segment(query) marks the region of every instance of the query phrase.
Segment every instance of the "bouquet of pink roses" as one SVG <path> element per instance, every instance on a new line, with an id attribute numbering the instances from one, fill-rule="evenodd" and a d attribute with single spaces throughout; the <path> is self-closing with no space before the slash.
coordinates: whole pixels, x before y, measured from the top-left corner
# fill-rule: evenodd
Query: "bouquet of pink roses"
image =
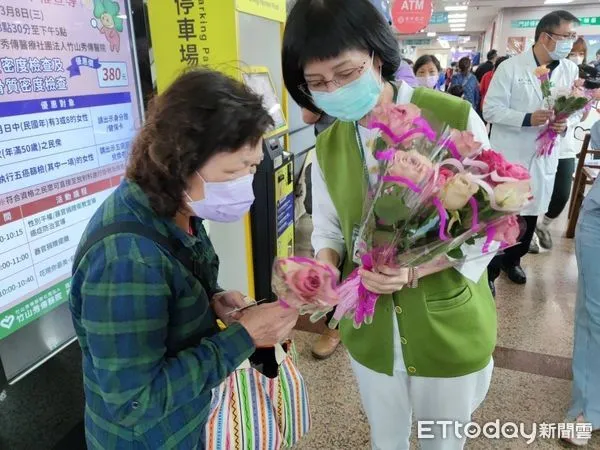
<path id="1" fill-rule="evenodd" d="M 317 321 L 331 311 L 338 301 L 337 285 L 339 275 L 335 269 L 328 265 L 309 258 L 299 257 L 289 257 L 275 260 L 272 278 L 272 289 L 282 303 L 289 307 L 297 308 L 300 314 L 311 314 L 311 321 Z"/>
<path id="2" fill-rule="evenodd" d="M 393 105 L 375 110 L 370 126 L 380 130 L 380 137 L 374 141 L 371 147 L 380 163 L 379 182 L 365 201 L 366 208 L 354 248 L 354 262 L 369 270 L 382 266 L 401 267 L 418 267 L 442 259 L 454 264 L 462 264 L 469 258 L 460 250 L 464 243 L 474 245 L 477 239 L 484 240 L 481 255 L 489 255 L 493 242 L 498 242 L 502 248 L 516 244 L 521 231 L 516 216 L 530 200 L 530 177 L 526 168 L 508 163 L 499 153 L 483 149 L 470 132 L 461 132 L 443 127 L 441 132 L 435 132 L 430 121 L 425 120 L 421 111 L 413 105 Z M 339 303 L 331 325 L 335 326 L 342 317 L 352 317 L 356 328 L 372 320 L 378 296 L 365 288 L 356 269 L 338 289 Z"/>
<path id="3" fill-rule="evenodd" d="M 592 103 L 597 93 L 584 87 L 584 80 L 577 80 L 571 89 L 561 92 L 553 92 L 553 84 L 550 79 L 550 70 L 542 66 L 535 69 L 535 74 L 541 84 L 542 92 L 545 101 L 550 109 L 554 110 L 554 116 L 550 122 L 544 128 L 537 138 L 538 144 L 538 156 L 545 157 L 551 155 L 556 145 L 559 135 L 553 128 L 556 123 L 563 122 L 576 113 L 583 111 L 592 107 Z"/>

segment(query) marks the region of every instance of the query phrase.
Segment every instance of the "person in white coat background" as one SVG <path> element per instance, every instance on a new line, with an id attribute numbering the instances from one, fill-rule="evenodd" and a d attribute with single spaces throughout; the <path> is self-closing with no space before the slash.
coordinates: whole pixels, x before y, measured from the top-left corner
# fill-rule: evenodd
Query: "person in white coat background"
<path id="1" fill-rule="evenodd" d="M 504 254 L 494 258 L 488 268 L 490 287 L 495 294 L 494 282 L 503 269 L 513 283 L 526 284 L 527 278 L 521 264 L 521 259 L 528 251 L 536 227 L 538 216 L 546 212 L 550 201 L 558 164 L 560 141 L 550 156 L 538 157 L 536 140 L 541 130 L 553 116 L 543 98 L 540 82 L 534 72 L 538 66 L 547 66 L 551 73 L 550 77 L 555 89 L 570 89 L 578 78 L 578 66 L 567 58 L 577 37 L 574 28 L 580 21 L 568 11 L 555 11 L 543 17 L 538 24 L 535 35 L 535 45 L 529 50 L 501 64 L 492 81 L 485 100 L 483 113 L 485 120 L 493 125 L 490 140 L 493 149 L 501 153 L 512 163 L 518 163 L 528 168 L 531 174 L 533 200 L 522 212 L 521 216 L 527 225 L 519 245 L 507 249 Z M 553 130 L 563 136 L 570 123 L 579 122 L 580 116 L 553 125 Z"/>

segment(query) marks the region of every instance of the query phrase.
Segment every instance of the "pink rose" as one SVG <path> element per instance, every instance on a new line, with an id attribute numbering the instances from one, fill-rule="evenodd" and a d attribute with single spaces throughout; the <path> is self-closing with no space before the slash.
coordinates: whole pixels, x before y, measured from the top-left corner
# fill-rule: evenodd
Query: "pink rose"
<path id="1" fill-rule="evenodd" d="M 490 172 L 499 171 L 497 170 L 502 170 L 507 163 L 502 155 L 492 150 L 483 150 L 480 154 L 476 159 L 484 163 L 488 166 Z"/>
<path id="2" fill-rule="evenodd" d="M 464 173 L 460 173 L 449 179 L 440 192 L 439 197 L 445 209 L 452 211 L 460 210 L 465 207 L 473 195 L 479 190 L 479 186 L 472 181 L 468 174 Z"/>
<path id="3" fill-rule="evenodd" d="M 304 258 L 284 258 L 276 261 L 272 284 L 273 292 L 286 304 L 303 312 L 326 310 L 337 303 L 338 298 L 335 287 L 338 274 L 337 270 L 315 260 Z"/>
<path id="4" fill-rule="evenodd" d="M 589 90 L 589 96 L 590 96 L 592 100 L 600 100 L 600 89 L 592 89 L 594 90 Z"/>
<path id="5" fill-rule="evenodd" d="M 476 159 L 479 161 L 483 162 L 488 166 L 490 174 L 496 173 L 498 177 L 507 178 L 512 178 L 518 180 L 528 180 L 531 178 L 527 169 L 521 165 L 509 163 L 501 154 L 491 150 L 483 150 Z"/>
<path id="6" fill-rule="evenodd" d="M 581 97 L 586 97 L 586 93 L 583 87 L 580 87 L 574 86 L 570 94 L 572 97 L 583 98 Z"/>
<path id="7" fill-rule="evenodd" d="M 577 79 L 574 83 L 574 88 L 579 89 L 584 87 L 585 81 L 582 79 Z"/>
<path id="8" fill-rule="evenodd" d="M 442 188 L 447 182 L 450 179 L 455 175 L 453 171 L 447 168 L 444 167 L 439 170 L 437 184 L 438 188 Z"/>
<path id="9" fill-rule="evenodd" d="M 461 156 L 464 158 L 472 157 L 481 149 L 482 145 L 481 143 L 476 141 L 472 132 L 466 131 L 461 132 L 457 130 L 453 130 L 451 134 L 450 138 L 456 147 Z"/>
<path id="10" fill-rule="evenodd" d="M 387 126 L 397 137 L 401 136 L 412 129 L 414 120 L 420 116 L 421 110 L 416 106 L 412 104 L 399 105 L 391 104 L 387 104 L 376 107 L 371 114 L 371 122 L 380 122 Z M 393 145 L 394 143 L 387 135 L 382 134 L 383 139 L 389 144 Z"/>
<path id="11" fill-rule="evenodd" d="M 295 294 L 304 299 L 312 299 L 319 294 L 325 283 L 323 270 L 318 270 L 314 267 L 304 267 L 289 274 L 289 287 Z"/>
<path id="12" fill-rule="evenodd" d="M 520 226 L 518 220 L 516 216 L 508 216 L 500 222 L 495 226 L 496 232 L 493 239 L 499 242 L 505 242 L 507 245 L 512 246 L 518 243 L 520 237 L 521 231 Z"/>
<path id="13" fill-rule="evenodd" d="M 432 172 L 432 162 L 427 158 L 419 153 L 415 150 L 409 151 L 396 151 L 392 164 L 388 171 L 389 175 L 399 177 L 405 178 L 417 184 L 419 184 L 429 177 Z"/>
<path id="14" fill-rule="evenodd" d="M 549 80 L 550 76 L 550 69 L 549 69 L 545 66 L 538 66 L 534 71 L 535 76 L 541 81 L 544 82 Z"/>
<path id="15" fill-rule="evenodd" d="M 524 167 L 518 164 L 512 164 L 508 163 L 503 167 L 503 171 L 497 174 L 503 177 L 513 178 L 520 181 L 529 180 L 531 176 L 528 170 Z"/>

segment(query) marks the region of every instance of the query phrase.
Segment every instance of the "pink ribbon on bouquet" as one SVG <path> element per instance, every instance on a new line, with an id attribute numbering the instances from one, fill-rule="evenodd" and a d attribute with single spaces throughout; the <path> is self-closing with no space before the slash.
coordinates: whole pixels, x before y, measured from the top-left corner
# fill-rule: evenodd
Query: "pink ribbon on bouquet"
<path id="1" fill-rule="evenodd" d="M 496 226 L 492 225 L 486 228 L 486 240 L 482 248 L 482 253 L 485 254 L 489 253 L 490 247 L 493 241 L 497 231 Z M 500 241 L 500 249 L 502 250 L 509 246 L 508 245 L 506 241 L 502 241 L 501 243 Z"/>
<path id="2" fill-rule="evenodd" d="M 386 150 L 376 152 L 375 156 L 377 160 L 390 162 L 393 161 L 396 151 L 395 149 L 391 148 Z"/>
<path id="3" fill-rule="evenodd" d="M 411 180 L 407 178 L 398 176 L 387 175 L 383 177 L 383 181 L 386 182 L 391 182 L 405 185 L 411 190 L 416 193 L 421 193 L 422 189 L 415 183 Z"/>
<path id="4" fill-rule="evenodd" d="M 421 134 L 429 140 L 431 141 L 435 140 L 436 134 L 424 118 L 419 117 L 413 120 L 413 124 L 416 127 L 399 136 L 394 133 L 389 126 L 379 121 L 375 121 L 370 124 L 370 128 L 377 128 L 391 139 L 396 144 L 400 144 L 400 143 L 416 134 Z"/>
<path id="5" fill-rule="evenodd" d="M 539 142 L 538 153 L 539 156 L 547 156 L 551 155 L 554 148 L 555 147 L 558 134 L 548 126 L 538 137 L 535 141 Z"/>
<path id="6" fill-rule="evenodd" d="M 447 141 L 443 143 L 444 148 L 446 148 L 451 154 L 453 158 L 459 160 L 459 161 L 463 159 L 463 158 L 458 149 L 453 141 L 449 140 L 447 140 Z"/>
<path id="7" fill-rule="evenodd" d="M 374 316 L 376 303 L 379 295 L 368 290 L 364 285 L 359 274 L 359 267 L 352 272 L 342 284 L 338 287 L 337 292 L 339 297 L 339 301 L 334 313 L 333 318 L 337 323 L 345 316 L 353 312 L 354 327 L 358 328 L 361 324 L 366 323 Z M 374 266 L 372 254 L 366 254 L 362 256 L 362 267 L 366 270 L 372 270 Z"/>
<path id="8" fill-rule="evenodd" d="M 444 241 L 450 240 L 446 233 L 446 229 L 448 221 L 448 215 L 439 198 L 433 196 L 432 202 L 436 209 L 440 219 L 439 238 Z M 422 189 L 418 186 L 411 180 L 404 177 L 392 176 L 384 176 L 383 179 L 384 182 L 393 182 L 406 185 L 411 190 L 416 193 L 421 193 Z M 475 205 L 474 213 L 477 213 L 477 205 Z M 474 203 L 471 203 L 472 208 Z"/>

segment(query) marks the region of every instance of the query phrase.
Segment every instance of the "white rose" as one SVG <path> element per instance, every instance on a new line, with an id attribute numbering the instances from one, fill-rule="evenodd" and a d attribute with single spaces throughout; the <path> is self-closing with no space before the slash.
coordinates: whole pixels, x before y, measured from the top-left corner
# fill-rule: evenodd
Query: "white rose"
<path id="1" fill-rule="evenodd" d="M 531 188 L 529 180 L 524 180 L 522 181 L 511 182 L 500 184 L 494 188 L 494 194 L 496 202 L 501 208 L 516 212 L 520 211 L 529 201 L 531 196 Z"/>
<path id="2" fill-rule="evenodd" d="M 471 181 L 470 177 L 466 174 L 458 174 L 447 181 L 441 190 L 439 196 L 444 207 L 448 210 L 453 211 L 461 209 L 465 207 L 471 198 L 478 191 L 479 186 Z"/>

